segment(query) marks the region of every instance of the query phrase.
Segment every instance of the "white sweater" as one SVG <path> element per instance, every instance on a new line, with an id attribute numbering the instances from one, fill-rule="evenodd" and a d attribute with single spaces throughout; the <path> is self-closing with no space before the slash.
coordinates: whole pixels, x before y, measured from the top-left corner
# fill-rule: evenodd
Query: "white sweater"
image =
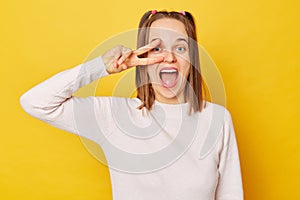
<path id="1" fill-rule="evenodd" d="M 96 97 L 78 98 L 71 95 L 85 85 L 107 75 L 101 56 L 94 59 L 73 68 L 62 72 L 39 84 L 23 94 L 20 100 L 23 109 L 31 115 L 56 127 L 92 140 L 100 145 L 106 157 L 109 168 L 114 200 L 243 200 L 243 190 L 237 145 L 231 117 L 227 109 L 222 106 L 207 102 L 204 110 L 188 116 L 189 103 L 177 104 L 165 104 L 155 101 L 152 110 L 148 113 L 137 108 L 141 103 L 138 98 Z"/>

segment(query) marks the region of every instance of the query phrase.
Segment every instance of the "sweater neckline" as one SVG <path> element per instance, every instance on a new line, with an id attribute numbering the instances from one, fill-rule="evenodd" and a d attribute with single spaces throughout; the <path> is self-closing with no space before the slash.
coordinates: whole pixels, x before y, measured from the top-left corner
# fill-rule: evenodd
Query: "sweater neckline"
<path id="1" fill-rule="evenodd" d="M 155 99 L 153 106 L 154 110 L 156 107 L 160 107 L 162 108 L 166 111 L 171 111 L 175 112 L 173 111 L 187 112 L 188 107 L 189 103 L 188 102 L 175 104 L 169 104 L 160 102 L 156 100 Z"/>

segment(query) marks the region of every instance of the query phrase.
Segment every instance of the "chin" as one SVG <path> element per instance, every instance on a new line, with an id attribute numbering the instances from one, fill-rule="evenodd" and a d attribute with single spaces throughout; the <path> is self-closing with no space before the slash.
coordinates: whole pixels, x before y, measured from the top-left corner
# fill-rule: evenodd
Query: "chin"
<path id="1" fill-rule="evenodd" d="M 177 88 L 172 89 L 168 88 L 164 88 L 163 86 L 157 86 L 160 88 L 154 88 L 156 95 L 157 96 L 158 96 L 166 101 L 173 101 L 171 102 L 179 100 L 180 98 L 183 94 L 184 93 Z"/>

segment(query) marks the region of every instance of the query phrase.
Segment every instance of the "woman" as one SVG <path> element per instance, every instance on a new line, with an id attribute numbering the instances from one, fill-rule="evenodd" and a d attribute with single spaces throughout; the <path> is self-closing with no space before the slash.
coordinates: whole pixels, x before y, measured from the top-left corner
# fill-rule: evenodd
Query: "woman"
<path id="1" fill-rule="evenodd" d="M 118 46 L 108 51 L 101 56 L 71 69 L 60 73 L 41 83 L 24 94 L 21 98 L 21 106 L 31 115 L 57 127 L 92 140 L 101 145 L 109 166 L 112 185 L 113 199 L 167 199 L 238 200 L 243 199 L 243 192 L 238 151 L 233 126 L 229 112 L 223 107 L 203 100 L 202 93 L 202 83 L 194 19 L 189 12 L 181 12 L 150 11 L 145 13 L 140 22 L 138 37 L 138 49 L 134 51 L 122 46 Z M 91 82 L 104 76 L 122 71 L 136 66 L 136 76 L 137 98 L 97 97 L 78 98 L 71 95 L 78 89 Z"/>

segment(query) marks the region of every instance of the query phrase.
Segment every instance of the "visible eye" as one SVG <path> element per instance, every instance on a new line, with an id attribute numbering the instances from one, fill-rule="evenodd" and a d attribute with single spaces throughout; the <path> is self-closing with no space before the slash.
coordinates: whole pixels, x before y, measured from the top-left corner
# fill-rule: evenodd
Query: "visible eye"
<path id="1" fill-rule="evenodd" d="M 159 52 L 163 49 L 160 47 L 156 47 L 151 50 L 155 52 Z"/>
<path id="2" fill-rule="evenodd" d="M 182 46 L 178 46 L 177 48 L 176 46 L 176 51 L 182 53 L 186 51 L 188 49 L 186 47 Z"/>

